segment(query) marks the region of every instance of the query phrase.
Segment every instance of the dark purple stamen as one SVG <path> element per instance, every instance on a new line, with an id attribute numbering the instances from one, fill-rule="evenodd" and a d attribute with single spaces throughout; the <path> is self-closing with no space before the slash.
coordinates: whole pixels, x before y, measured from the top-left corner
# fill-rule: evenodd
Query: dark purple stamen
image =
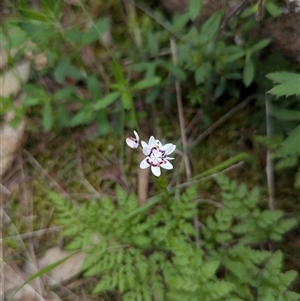
<path id="1" fill-rule="evenodd" d="M 162 165 L 160 164 L 164 164 L 168 161 L 165 160 L 166 156 L 165 151 L 166 150 L 158 149 L 158 147 L 152 147 L 149 154 L 147 159 L 146 161 L 150 166 L 159 167 Z M 160 151 L 158 152 L 162 155 L 160 155 L 160 158 L 156 158 L 156 160 L 160 159 L 158 163 L 154 163 L 150 161 L 150 158 L 152 158 L 154 154 L 154 151 Z"/>

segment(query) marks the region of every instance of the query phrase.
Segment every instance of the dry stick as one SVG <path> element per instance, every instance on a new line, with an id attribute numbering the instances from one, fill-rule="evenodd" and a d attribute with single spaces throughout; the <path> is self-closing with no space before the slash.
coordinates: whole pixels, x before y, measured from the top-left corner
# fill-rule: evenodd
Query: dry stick
<path id="1" fill-rule="evenodd" d="M 239 11 L 248 0 L 244 0 L 242 1 L 231 11 L 229 15 L 225 18 L 220 27 L 220 29 L 217 35 L 217 39 L 216 37 L 217 40 L 221 35 L 227 25 L 229 21 L 233 16 L 239 12 Z"/>
<path id="2" fill-rule="evenodd" d="M 155 11 L 150 8 L 150 7 L 143 3 L 139 2 L 138 3 L 134 2 L 134 3 L 138 8 L 149 16 L 164 28 L 169 32 L 175 37 L 179 40 L 183 42 L 188 43 L 188 41 L 184 41 L 182 37 L 176 34 L 173 30 L 171 24 L 166 21 L 158 15 L 157 15 Z M 128 1 L 132 2 L 134 1 L 130 0 Z"/>
<path id="3" fill-rule="evenodd" d="M 183 183 L 178 185 L 177 188 L 179 189 L 191 186 L 193 184 L 194 184 L 206 181 L 206 180 L 215 178 L 218 175 L 223 174 L 238 168 L 244 165 L 245 163 L 245 161 L 241 161 L 237 163 L 232 165 L 225 169 L 221 171 L 211 175 L 204 177 L 200 179 L 193 180 L 189 182 Z"/>
<path id="4" fill-rule="evenodd" d="M 28 190 L 27 184 L 22 182 L 21 186 L 23 189 L 23 197 L 27 211 L 28 216 L 33 216 L 33 207 L 32 194 L 29 195 Z M 28 246 L 28 252 L 29 258 L 31 261 L 35 273 L 38 272 L 38 266 L 36 258 L 32 240 L 30 240 Z M 42 282 L 40 277 L 38 277 L 35 281 L 36 285 L 36 289 L 38 293 L 40 296 L 44 295 L 45 291 L 44 287 L 42 286 Z M 24 166 L 24 162 L 20 161 L 20 167 L 22 174 L 23 178 L 27 178 L 25 176 Z M 32 233 L 33 229 L 33 225 L 32 221 L 28 223 L 29 230 L 28 228 L 27 231 Z"/>
<path id="5" fill-rule="evenodd" d="M 178 110 L 179 119 L 181 135 L 181 139 L 183 147 L 183 160 L 184 160 L 187 179 L 187 181 L 191 181 L 191 171 L 190 162 L 188 156 L 188 149 L 186 133 L 184 123 L 183 104 L 182 106 L 181 88 L 179 80 L 176 80 L 175 83 L 176 94 Z M 200 249 L 200 239 L 199 220 L 197 214 L 195 214 L 193 218 L 193 222 L 195 230 L 195 237 L 196 247 Z M 172 54 L 173 62 L 176 67 L 177 64 L 177 52 L 175 39 L 171 38 L 170 41 L 171 50 Z"/>
<path id="6" fill-rule="evenodd" d="M 214 123 L 207 129 L 194 140 L 193 142 L 189 143 L 189 146 L 193 146 L 197 144 L 203 140 L 208 136 L 218 127 L 230 118 L 239 111 L 250 103 L 255 97 L 255 95 L 253 94 L 248 97 L 243 101 L 229 111 L 218 120 Z"/>
<path id="7" fill-rule="evenodd" d="M 183 156 L 187 178 L 188 182 L 191 178 L 191 172 L 190 163 L 188 157 L 188 149 L 187 140 L 184 122 L 184 118 L 182 101 L 181 92 L 181 88 L 179 80 L 176 80 L 175 83 L 176 95 L 178 110 L 180 128 L 182 144 L 183 146 Z M 172 37 L 170 40 L 173 62 L 176 67 L 177 64 L 177 54 L 176 43 L 175 41 Z"/>
<path id="8" fill-rule="evenodd" d="M 23 149 L 23 152 L 27 158 L 28 162 L 34 167 L 38 169 L 42 174 L 44 176 L 48 179 L 49 179 L 53 186 L 57 188 L 60 192 L 63 192 L 65 196 L 69 199 L 70 199 L 69 194 L 53 179 L 49 174 L 41 165 L 31 154 L 30 152 L 25 149 Z"/>
<path id="9" fill-rule="evenodd" d="M 202 115 L 202 112 L 199 110 L 192 119 L 189 123 L 186 128 L 186 132 L 187 134 L 191 134 L 193 129 L 194 129 L 196 124 L 198 124 L 200 119 Z M 177 144 L 179 144 L 181 142 L 181 138 L 179 138 L 176 143 Z"/>
<path id="10" fill-rule="evenodd" d="M 10 224 L 13 232 L 19 233 L 19 231 L 11 220 L 10 216 L 6 213 L 4 209 L 0 207 L 0 215 L 1 215 L 3 219 L 2 222 L 6 222 Z M 30 259 L 30 255 L 27 249 L 27 247 L 22 239 L 19 239 L 20 243 L 25 251 L 25 255 Z M 41 298 L 39 300 L 47 301 L 42 297 L 44 296 L 40 295 L 29 283 L 27 285 L 31 287 L 35 292 L 36 297 L 37 297 Z M 4 266 L 3 262 L 0 262 L 0 267 Z M 20 238 L 19 234 L 18 233 L 17 238 Z M 6 262 L 6 264 L 9 264 L 9 262 Z M 4 273 L 0 275 L 3 275 L 4 277 Z M 24 280 L 22 276 L 22 280 L 26 281 Z M 1 292 L 5 292 L 4 290 Z M 3 258 L 2 256 L 1 260 Z M 30 263 L 34 264 L 31 262 L 30 262 Z M 2 283 L 4 283 L 3 281 Z M 1 289 L 1 285 L 0 287 Z M 0 295 L 1 297 L 1 293 Z M 5 290 L 5 287 L 4 288 Z"/>
<path id="11" fill-rule="evenodd" d="M 143 45 L 142 40 L 140 29 L 137 25 L 136 8 L 135 0 L 132 0 L 128 2 L 128 13 L 130 18 L 132 15 L 133 21 L 133 28 L 135 40 L 136 44 L 138 48 L 142 48 Z"/>
<path id="12" fill-rule="evenodd" d="M 258 0 L 257 6 L 258 4 L 258 10 L 255 16 L 255 18 L 257 21 L 261 21 L 263 19 L 264 11 L 264 7 L 263 0 Z"/>
<path id="13" fill-rule="evenodd" d="M 38 236 L 42 235 L 46 233 L 51 233 L 62 230 L 63 227 L 59 226 L 54 226 L 54 227 L 38 230 L 27 233 L 20 234 L 11 236 L 7 236 L 6 239 L 21 239 L 32 238 L 34 236 Z"/>
<path id="14" fill-rule="evenodd" d="M 198 204 L 209 204 L 214 206 L 218 208 L 222 208 L 224 207 L 223 204 L 219 203 L 216 201 L 209 199 L 198 199 L 194 201 Z"/>
<path id="15" fill-rule="evenodd" d="M 78 171 L 80 175 L 80 177 L 79 177 L 81 182 L 89 192 L 90 193 L 95 197 L 101 198 L 101 195 L 92 185 L 85 177 L 84 173 L 83 164 L 81 158 L 81 149 L 79 145 L 77 145 L 77 157 L 78 165 L 77 163 L 78 169 Z"/>
<path id="16" fill-rule="evenodd" d="M 271 152 L 268 148 L 267 152 L 266 161 L 266 172 L 268 187 L 269 195 L 269 199 L 268 206 L 269 204 L 269 209 L 274 210 L 275 207 L 274 202 L 275 193 L 274 176 L 274 165 Z M 266 93 L 265 98 L 266 119 L 267 136 L 269 139 L 272 135 L 272 128 L 271 111 L 272 109 L 270 101 L 268 96 Z"/>
<path id="17" fill-rule="evenodd" d="M 1 183 L 0 184 L 0 194 L 10 195 L 13 193 Z M 0 199 L 1 200 L 2 200 L 1 196 Z"/>
<path id="18" fill-rule="evenodd" d="M 5 281 L 4 276 L 4 265 L 5 267 L 3 256 L 3 238 L 4 228 L 3 230 L 4 222 L 3 213 L 4 209 L 3 209 L 4 207 L 2 203 L 2 198 L 0 198 L 0 300 L 4 300 L 4 285 Z"/>

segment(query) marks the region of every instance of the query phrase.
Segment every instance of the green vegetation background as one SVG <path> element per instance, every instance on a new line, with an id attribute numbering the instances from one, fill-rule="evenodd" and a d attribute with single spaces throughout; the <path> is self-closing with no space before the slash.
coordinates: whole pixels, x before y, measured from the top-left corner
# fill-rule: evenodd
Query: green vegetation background
<path id="1" fill-rule="evenodd" d="M 288 301 L 299 300 L 299 279 L 294 269 L 300 270 L 299 257 L 299 200 L 300 178 L 299 158 L 300 116 L 299 106 L 300 84 L 299 67 L 276 52 L 271 52 L 272 41 L 253 34 L 259 22 L 254 19 L 259 7 L 249 4 L 226 20 L 224 10 L 216 12 L 206 20 L 200 20 L 202 0 L 190 0 L 187 12 L 170 16 L 165 15 L 161 9 L 152 9 L 144 3 L 109 1 L 105 3 L 90 1 L 67 4 L 62 1 L 42 1 L 34 8 L 27 0 L 8 4 L 14 13 L 2 23 L 1 41 L 9 56 L 9 67 L 25 59 L 32 61 L 31 79 L 21 87 L 28 94 L 20 107 L 14 107 L 13 98 L 2 98 L 1 115 L 14 109 L 15 117 L 11 125 L 16 127 L 23 118 L 27 120 L 28 138 L 21 156 L 30 179 L 28 185 L 33 197 L 31 213 L 22 206 L 22 186 L 10 199 L 7 208 L 11 221 L 4 230 L 6 255 L 5 261 L 22 265 L 22 245 L 10 237 L 17 227 L 19 234 L 28 231 L 28 214 L 36 216 L 31 226 L 33 231 L 53 224 L 63 226 L 63 231 L 38 239 L 36 253 L 41 254 L 59 239 L 64 238 L 64 248 L 87 253 L 80 278 L 93 279 L 82 287 L 87 295 L 97 296 L 103 300 L 233 300 L 284 300 Z M 134 151 L 126 149 L 125 140 L 135 128 L 146 141 L 150 135 L 178 145 L 173 169 L 158 179 L 148 175 L 146 189 L 147 199 L 142 205 L 136 194 L 142 178 L 138 171 L 139 159 Z M 277 1 L 266 1 L 265 17 L 277 17 L 281 14 Z M 191 177 L 187 175 L 183 159 L 186 153 L 191 163 Z M 32 276 L 28 282 L 55 268 L 60 262 Z M 274 183 L 265 174 L 265 164 L 275 177 Z M 272 184 L 276 186 L 275 203 L 271 200 Z M 274 168 L 265 161 L 269 155 Z M 266 104 L 272 108 L 266 113 Z M 188 138 L 185 143 L 183 129 Z"/>

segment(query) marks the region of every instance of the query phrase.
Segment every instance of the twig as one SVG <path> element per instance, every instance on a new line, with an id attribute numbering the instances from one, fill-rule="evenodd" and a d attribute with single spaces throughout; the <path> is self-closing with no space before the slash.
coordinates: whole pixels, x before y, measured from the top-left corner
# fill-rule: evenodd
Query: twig
<path id="1" fill-rule="evenodd" d="M 179 189 L 191 186 L 193 184 L 205 181 L 213 178 L 217 175 L 225 173 L 238 168 L 242 166 L 246 162 L 242 161 L 237 163 L 236 163 L 225 169 L 219 172 L 217 172 L 211 175 L 199 179 L 193 180 L 179 185 L 175 188 Z"/>
<path id="2" fill-rule="evenodd" d="M 180 128 L 182 145 L 183 145 L 183 158 L 185 165 L 187 180 L 190 181 L 191 177 L 191 171 L 190 162 L 188 156 L 188 151 L 187 140 L 184 122 L 184 118 L 182 101 L 181 86 L 179 80 L 176 79 L 175 84 L 177 102 L 179 119 Z M 199 222 L 197 214 L 194 215 L 193 220 L 195 231 L 195 237 L 196 247 L 200 249 L 200 243 Z M 170 40 L 171 51 L 172 53 L 173 63 L 176 67 L 177 63 L 177 54 L 176 43 L 173 37 Z"/>
<path id="3" fill-rule="evenodd" d="M 183 42 L 187 43 L 187 41 L 184 41 L 183 38 L 175 33 L 174 32 L 170 24 L 164 20 L 153 11 L 150 7 L 143 3 L 137 3 L 135 2 L 136 7 L 137 7 L 148 15 L 168 31 L 175 37 L 179 40 Z M 131 2 L 134 0 L 128 0 Z"/>
<path id="4" fill-rule="evenodd" d="M 142 48 L 143 44 L 142 43 L 142 39 L 140 29 L 137 24 L 136 15 L 136 5 L 135 0 L 130 0 L 132 1 L 129 1 L 127 6 L 129 17 L 130 19 L 132 15 L 133 21 L 133 29 L 135 41 L 138 48 Z"/>
<path id="5" fill-rule="evenodd" d="M 3 230 L 4 222 L 4 207 L 2 203 L 2 197 L 0 200 L 0 241 L 0 300 L 4 300 L 4 285 L 5 281 L 4 276 L 4 266 L 5 264 L 3 254 L 3 238 L 4 228 Z"/>
<path id="6" fill-rule="evenodd" d="M 264 13 L 264 9 L 263 0 L 258 0 L 257 3 L 258 1 L 257 6 L 258 4 L 258 10 L 255 16 L 255 18 L 257 21 L 261 21 L 263 18 Z"/>
<path id="7" fill-rule="evenodd" d="M 0 191 L 1 195 L 2 193 L 6 195 L 10 195 L 13 193 L 1 183 L 0 184 Z M 0 199 L 1 201 L 1 197 Z"/>
<path id="8" fill-rule="evenodd" d="M 182 101 L 181 90 L 181 86 L 179 80 L 176 80 L 175 83 L 176 95 L 178 110 L 180 128 L 182 145 L 183 145 L 183 157 L 185 164 L 185 168 L 188 182 L 191 178 L 191 170 L 188 155 L 187 139 L 186 134 L 184 122 L 184 118 Z M 177 54 L 176 43 L 175 41 L 172 37 L 170 40 L 173 62 L 176 67 L 177 64 Z"/>
<path id="9" fill-rule="evenodd" d="M 12 227 L 12 231 L 19 233 L 19 231 L 11 220 L 9 216 L 5 211 L 4 209 L 0 207 L 0 213 L 2 220 L 0 221 L 4 223 L 9 222 L 11 227 Z M 19 240 L 22 246 L 23 250 L 25 250 L 25 254 L 28 259 L 29 262 L 34 265 L 34 263 L 29 259 L 32 259 L 27 248 L 27 247 L 22 239 Z M 40 298 L 38 299 L 40 300 L 47 301 L 29 284 L 27 285 L 31 286 L 29 287 L 35 291 L 35 296 Z M 0 265 L 1 269 L 5 265 L 1 263 Z M 3 283 L 5 282 L 1 282 L 0 288 L 2 284 Z M 2 273 L 0 274 L 4 276 L 4 273 Z M 19 237 L 20 234 L 16 236 L 19 238 Z M 5 292 L 4 290 L 1 292 Z M 2 256 L 1 260 L 3 258 Z M 8 264 L 8 262 L 5 263 Z M 1 277 L 0 280 L 2 277 L 1 275 Z M 2 234 L 2 231 L 1 232 Z M 2 242 L 2 239 L 1 240 Z"/>
<path id="10" fill-rule="evenodd" d="M 223 21 L 220 27 L 220 29 L 217 35 L 217 37 L 216 39 L 218 40 L 231 18 L 239 12 L 239 11 L 244 5 L 248 0 L 244 0 L 240 2 L 229 14 Z"/>
<path id="11" fill-rule="evenodd" d="M 191 134 L 193 130 L 194 129 L 195 129 L 197 124 L 199 124 L 200 118 L 201 120 L 202 112 L 203 111 L 199 110 L 198 111 L 189 123 L 186 128 L 186 132 L 187 134 Z M 179 144 L 181 141 L 181 136 L 177 141 L 176 143 Z"/>
<path id="12" fill-rule="evenodd" d="M 203 140 L 208 136 L 217 128 L 226 121 L 234 115 L 239 111 L 250 103 L 255 97 L 255 95 L 253 94 L 240 103 L 229 111 L 218 120 L 214 123 L 207 129 L 194 140 L 193 142 L 189 143 L 189 146 L 193 146 L 197 144 Z"/>
<path id="13" fill-rule="evenodd" d="M 213 200 L 207 199 L 198 199 L 194 201 L 198 204 L 207 203 L 205 204 L 210 204 L 218 208 L 222 208 L 224 207 L 223 204 L 217 202 Z"/>
<path id="14" fill-rule="evenodd" d="M 275 208 L 274 203 L 275 190 L 274 179 L 274 165 L 271 152 L 268 148 L 267 150 L 266 163 L 266 173 L 268 186 L 269 196 L 269 200 L 268 205 L 269 203 L 269 209 L 273 210 Z M 265 96 L 265 100 L 266 118 L 267 137 L 270 138 L 272 135 L 272 127 L 271 110 L 272 110 L 270 101 L 268 96 L 266 92 Z"/>
<path id="15" fill-rule="evenodd" d="M 23 149 L 23 152 L 27 158 L 28 162 L 34 167 L 38 169 L 42 174 L 44 176 L 51 182 L 53 186 L 57 188 L 59 191 L 64 193 L 64 195 L 70 199 L 69 194 L 53 179 L 49 174 L 34 157 L 25 149 Z"/>
<path id="16" fill-rule="evenodd" d="M 204 176 L 200 178 L 195 179 L 189 182 L 184 183 L 168 189 L 168 193 L 170 193 L 179 189 L 179 188 L 183 188 L 188 187 L 195 183 L 199 183 L 205 181 L 214 177 L 217 175 L 230 171 L 237 168 L 241 166 L 246 162 L 242 161 L 232 165 L 227 168 L 209 175 L 208 176 Z M 148 210 L 155 205 L 161 200 L 161 198 L 165 193 L 166 192 L 162 192 L 155 196 L 149 198 L 145 204 L 138 209 L 137 209 L 130 213 L 125 217 L 125 220 L 129 219 L 139 214 Z"/>
<path id="17" fill-rule="evenodd" d="M 27 183 L 22 183 L 21 185 L 23 189 L 23 200 L 27 209 L 27 215 L 29 216 L 33 216 L 33 206 L 32 195 L 29 190 L 27 186 Z M 38 266 L 36 258 L 32 240 L 30 240 L 28 246 L 28 253 L 35 273 L 38 272 Z M 42 284 L 41 278 L 40 277 L 36 279 L 35 278 L 36 287 L 37 294 L 41 296 L 45 294 L 45 289 Z M 32 219 L 27 225 L 27 229 L 28 233 L 33 231 L 33 226 Z M 24 179 L 25 178 L 26 178 L 25 174 L 24 167 L 22 160 L 20 160 L 20 168 Z"/>
<path id="18" fill-rule="evenodd" d="M 77 163 L 78 161 L 77 167 L 78 165 L 79 178 L 82 184 L 85 186 L 89 193 L 90 193 L 95 197 L 101 198 L 101 195 L 91 184 L 85 177 L 84 173 L 83 164 L 81 157 L 81 150 L 80 145 L 77 145 Z"/>
<path id="19" fill-rule="evenodd" d="M 55 226 L 50 228 L 38 230 L 27 233 L 20 234 L 11 236 L 7 236 L 6 239 L 21 239 L 32 238 L 34 236 L 39 236 L 44 234 L 47 233 L 55 231 L 59 231 L 63 228 L 59 226 Z"/>

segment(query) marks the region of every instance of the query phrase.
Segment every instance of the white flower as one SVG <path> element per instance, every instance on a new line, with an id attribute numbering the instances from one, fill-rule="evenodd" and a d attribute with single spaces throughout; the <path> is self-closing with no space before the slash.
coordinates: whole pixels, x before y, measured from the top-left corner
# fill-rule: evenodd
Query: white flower
<path id="1" fill-rule="evenodd" d="M 134 132 L 135 138 L 132 137 L 126 138 L 126 142 L 129 147 L 134 148 L 138 148 L 139 144 L 139 136 L 137 132 L 135 130 Z"/>
<path id="2" fill-rule="evenodd" d="M 161 167 L 168 170 L 173 169 L 173 165 L 167 160 L 169 160 L 175 159 L 167 156 L 172 153 L 175 149 L 176 147 L 174 144 L 170 143 L 166 144 L 163 146 L 161 142 L 158 140 L 156 140 L 152 135 L 149 140 L 148 144 L 143 141 L 141 142 L 143 149 L 143 153 L 146 157 L 140 164 L 140 168 L 144 169 L 149 167 L 150 166 L 151 166 L 151 170 L 154 175 L 158 177 L 162 174 L 161 173 L 160 167 Z"/>

